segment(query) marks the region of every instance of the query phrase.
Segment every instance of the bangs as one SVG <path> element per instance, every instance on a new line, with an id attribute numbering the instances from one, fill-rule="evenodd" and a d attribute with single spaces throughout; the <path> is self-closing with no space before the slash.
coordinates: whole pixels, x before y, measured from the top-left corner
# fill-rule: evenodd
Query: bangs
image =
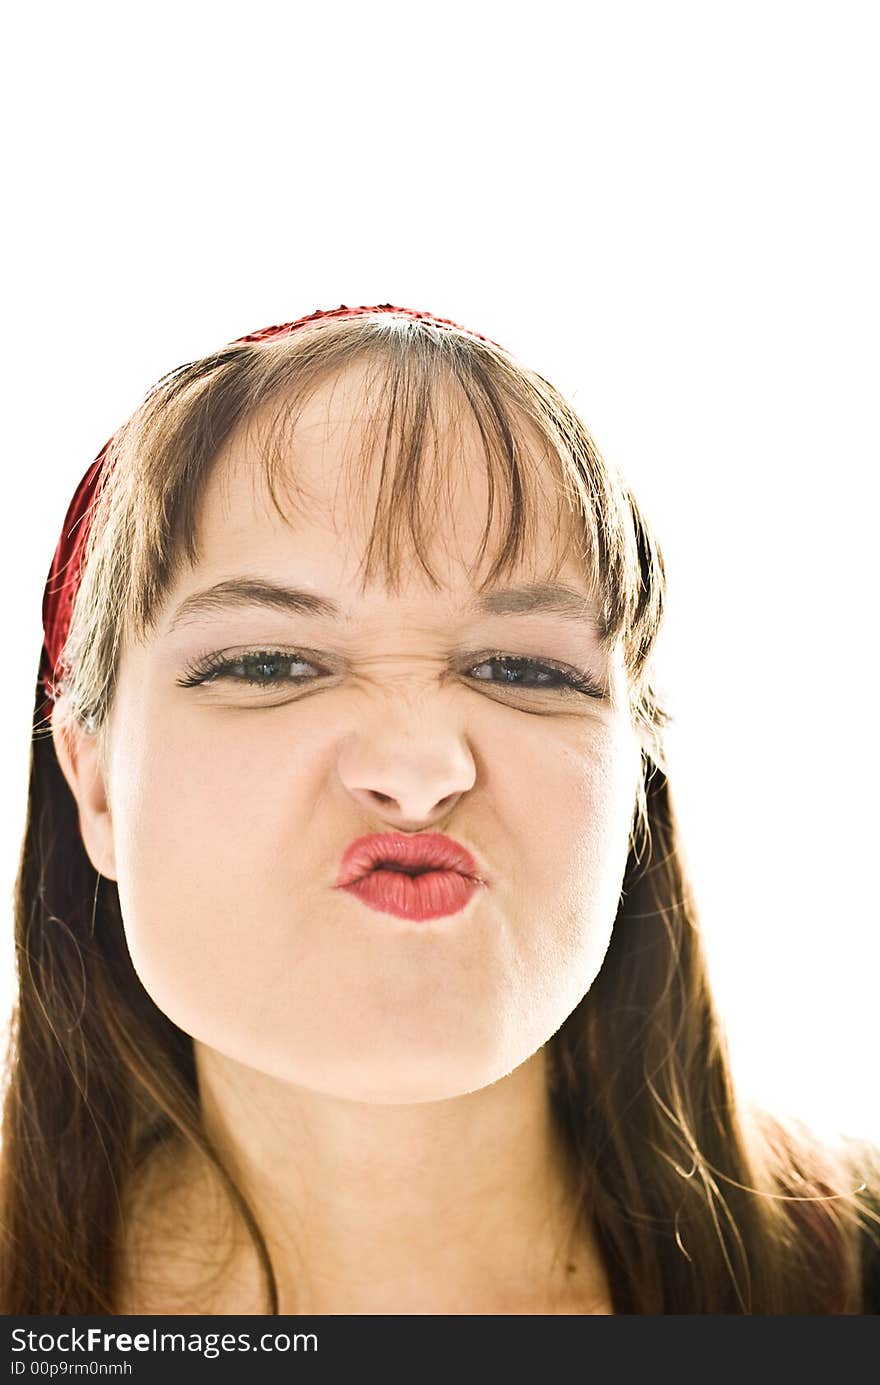
<path id="1" fill-rule="evenodd" d="M 565 472 L 559 456 L 520 411 L 475 376 L 450 369 L 443 375 L 429 358 L 384 354 L 357 363 L 365 367 L 356 384 L 355 425 L 348 437 L 333 440 L 344 461 L 337 484 L 351 504 L 370 517 L 367 539 L 360 561 L 363 587 L 378 578 L 394 596 L 417 567 L 436 590 L 443 582 L 428 560 L 433 543 L 448 532 L 457 510 L 456 485 L 476 468 L 485 484 L 487 500 L 479 546 L 468 575 L 480 592 L 540 557 L 540 575 L 550 579 L 567 560 L 581 570 L 593 599 L 599 586 L 594 542 L 587 542 L 564 491 Z M 290 390 L 241 422 L 227 443 L 252 458 L 279 517 L 287 524 L 311 514 L 313 502 L 297 464 L 297 429 L 306 406 L 325 385 L 327 420 L 342 377 L 338 375 L 303 390 Z M 198 529 L 192 525 L 178 536 L 182 556 L 193 565 L 199 558 Z M 484 578 L 477 580 L 491 543 L 492 558 Z M 225 447 L 210 468 L 223 467 Z"/>

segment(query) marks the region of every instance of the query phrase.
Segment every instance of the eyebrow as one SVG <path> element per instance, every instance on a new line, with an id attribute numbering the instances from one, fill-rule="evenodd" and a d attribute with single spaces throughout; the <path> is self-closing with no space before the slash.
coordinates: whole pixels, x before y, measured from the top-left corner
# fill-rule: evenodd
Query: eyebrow
<path id="1" fill-rule="evenodd" d="M 329 620 L 338 623 L 350 623 L 354 617 L 331 599 L 312 592 L 279 584 L 267 578 L 234 576 L 187 596 L 175 610 L 168 626 L 169 633 L 203 615 L 244 606 L 260 607 Z M 537 582 L 482 594 L 466 605 L 465 614 L 472 616 L 487 615 L 553 614 L 600 631 L 600 622 L 590 596 L 571 587 L 548 582 Z"/>

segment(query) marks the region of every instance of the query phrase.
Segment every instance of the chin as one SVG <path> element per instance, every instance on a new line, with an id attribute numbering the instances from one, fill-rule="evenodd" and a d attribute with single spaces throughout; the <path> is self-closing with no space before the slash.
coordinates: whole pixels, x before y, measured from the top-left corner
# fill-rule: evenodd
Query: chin
<path id="1" fill-rule="evenodd" d="M 275 1075 L 294 1084 L 338 1100 L 380 1105 L 405 1105 L 445 1101 L 484 1089 L 505 1076 L 530 1055 L 524 1054 L 515 1061 L 503 1061 L 496 1053 L 491 1061 L 486 1055 L 454 1055 L 447 1046 L 443 1052 L 402 1059 L 399 1055 L 381 1057 L 373 1052 L 353 1063 L 351 1053 L 341 1056 L 339 1061 L 310 1065 L 308 1070 L 298 1064 L 284 1071 L 276 1066 Z"/>
<path id="2" fill-rule="evenodd" d="M 473 1076 L 467 1081 L 436 1077 L 420 1079 L 414 1076 L 396 1081 L 385 1075 L 376 1074 L 373 1080 L 366 1078 L 338 1084 L 331 1089 L 321 1088 L 313 1089 L 337 1100 L 380 1106 L 394 1106 L 428 1104 L 444 1101 L 467 1095 L 491 1085 L 495 1078 L 483 1080 Z"/>

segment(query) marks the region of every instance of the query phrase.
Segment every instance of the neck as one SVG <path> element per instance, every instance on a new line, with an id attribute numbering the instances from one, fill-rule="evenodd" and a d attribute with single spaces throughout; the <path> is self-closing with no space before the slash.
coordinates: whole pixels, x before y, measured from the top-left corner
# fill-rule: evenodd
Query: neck
<path id="1" fill-rule="evenodd" d="M 565 1308 L 572 1300 L 603 1298 L 608 1289 L 581 1214 L 576 1215 L 566 1163 L 548 1106 L 545 1050 L 490 1087 L 444 1101 L 402 1105 L 359 1104 L 281 1082 L 196 1044 L 197 1063 L 205 1126 L 263 1229 L 277 1278 L 281 1313 L 471 1313 L 603 1311 Z M 239 1230 L 225 1283 L 239 1305 L 260 1296 L 258 1268 L 250 1240 Z M 205 1186 L 190 1182 L 191 1226 L 218 1226 L 216 1211 L 207 1214 Z"/>

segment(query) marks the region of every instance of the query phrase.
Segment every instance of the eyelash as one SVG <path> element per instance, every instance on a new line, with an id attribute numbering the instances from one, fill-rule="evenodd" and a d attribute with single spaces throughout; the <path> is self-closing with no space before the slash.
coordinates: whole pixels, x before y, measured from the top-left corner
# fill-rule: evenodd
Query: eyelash
<path id="1" fill-rule="evenodd" d="M 273 688 L 285 683 L 295 686 L 317 681 L 309 677 L 284 678 L 275 676 L 269 679 L 233 675 L 231 669 L 254 661 L 300 663 L 312 663 L 297 653 L 289 653 L 279 650 L 256 649 L 243 652 L 233 657 L 220 653 L 210 655 L 186 668 L 184 677 L 177 680 L 178 686 L 188 688 L 228 678 L 233 681 L 263 688 Z M 468 667 L 476 668 L 484 664 L 496 664 L 520 669 L 554 674 L 560 681 L 556 685 L 544 684 L 530 688 L 525 686 L 524 691 L 555 691 L 580 694 L 603 700 L 606 694 L 595 680 L 588 676 L 545 661 L 496 652 L 483 655 Z M 499 680 L 474 678 L 472 681 L 498 685 Z M 523 688 L 521 684 L 509 683 L 510 688 Z"/>

